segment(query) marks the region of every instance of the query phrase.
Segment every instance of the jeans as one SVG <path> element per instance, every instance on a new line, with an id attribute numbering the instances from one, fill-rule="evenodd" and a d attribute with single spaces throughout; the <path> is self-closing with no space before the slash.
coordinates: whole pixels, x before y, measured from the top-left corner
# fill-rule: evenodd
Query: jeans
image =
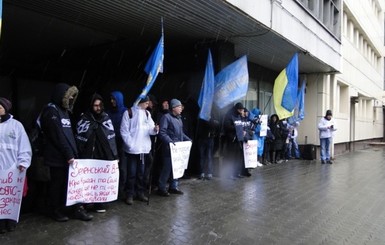
<path id="1" fill-rule="evenodd" d="M 292 156 L 292 150 L 294 147 L 294 154 L 295 158 L 300 158 L 300 153 L 298 145 L 296 138 L 292 138 L 289 140 L 287 156 L 289 158 L 293 157 Z"/>
<path id="2" fill-rule="evenodd" d="M 173 176 L 172 171 L 172 167 L 171 156 L 165 156 L 167 157 L 163 157 L 163 165 L 161 170 L 159 179 L 159 183 L 158 187 L 160 191 L 166 191 L 166 185 L 169 178 L 171 176 L 172 179 L 170 185 L 169 189 L 177 189 L 178 187 L 178 179 L 174 179 Z"/>
<path id="3" fill-rule="evenodd" d="M 322 161 L 326 161 L 330 160 L 330 146 L 331 138 L 320 138 L 320 145 L 321 149 L 320 152 L 320 156 Z"/>
<path id="4" fill-rule="evenodd" d="M 143 175 L 144 177 L 145 159 L 147 154 L 130 154 L 126 153 L 127 162 L 128 166 L 127 185 L 127 197 L 134 197 L 136 193 L 137 194 L 139 195 L 143 194 L 144 190 L 144 180 Z"/>
<path id="5" fill-rule="evenodd" d="M 213 174 L 213 157 L 214 139 L 212 138 L 208 138 L 206 139 L 200 139 L 200 144 L 199 148 L 200 152 L 200 173 L 207 174 Z"/>

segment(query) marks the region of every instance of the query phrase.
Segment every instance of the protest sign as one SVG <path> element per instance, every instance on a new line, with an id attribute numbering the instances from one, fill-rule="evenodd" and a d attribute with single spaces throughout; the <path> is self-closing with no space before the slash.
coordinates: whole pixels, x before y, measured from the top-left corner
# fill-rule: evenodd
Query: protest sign
<path id="1" fill-rule="evenodd" d="M 243 148 L 245 164 L 245 168 L 253 168 L 257 167 L 258 161 L 258 140 L 250 140 L 248 141 L 243 143 Z"/>
<path id="2" fill-rule="evenodd" d="M 21 172 L 17 169 L 11 169 L 7 170 L 0 170 L 0 219 L 9 219 L 14 220 L 18 222 L 19 218 L 21 204 L 24 184 L 26 171 Z"/>
<path id="3" fill-rule="evenodd" d="M 268 115 L 261 115 L 260 117 L 261 125 L 260 136 L 263 137 L 267 135 L 268 119 Z"/>
<path id="4" fill-rule="evenodd" d="M 117 199 L 118 193 L 119 173 L 118 160 L 109 161 L 105 160 L 83 159 L 76 159 L 69 169 L 67 197 L 66 205 L 69 206 L 78 203 L 100 203 L 113 201 Z"/>
<path id="5" fill-rule="evenodd" d="M 192 142 L 190 141 L 184 141 L 182 142 L 176 142 L 175 145 L 172 143 L 170 143 L 171 158 L 172 162 L 173 178 L 175 179 L 180 178 L 184 175 L 184 170 L 187 169 Z"/>

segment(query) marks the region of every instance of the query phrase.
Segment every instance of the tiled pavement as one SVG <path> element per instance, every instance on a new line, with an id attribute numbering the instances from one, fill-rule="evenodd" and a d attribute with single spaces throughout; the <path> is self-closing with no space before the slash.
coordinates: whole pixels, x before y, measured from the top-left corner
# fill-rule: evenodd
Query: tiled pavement
<path id="1" fill-rule="evenodd" d="M 108 211 L 103 214 L 94 214 L 94 219 L 89 222 L 74 220 L 64 223 L 58 223 L 46 217 L 36 214 L 24 214 L 15 232 L 0 235 L 0 244 L 157 244 L 317 244 L 385 244 L 385 148 L 370 148 L 338 157 L 333 165 L 321 165 L 319 161 L 291 161 L 282 164 L 265 166 L 255 170 L 250 178 L 234 180 L 223 178 L 216 178 L 210 181 L 191 179 L 181 181 L 181 188 L 186 194 L 181 196 L 160 197 L 152 194 L 149 207 L 145 203 L 135 202 L 133 206 L 128 206 L 121 201 L 110 204 Z"/>

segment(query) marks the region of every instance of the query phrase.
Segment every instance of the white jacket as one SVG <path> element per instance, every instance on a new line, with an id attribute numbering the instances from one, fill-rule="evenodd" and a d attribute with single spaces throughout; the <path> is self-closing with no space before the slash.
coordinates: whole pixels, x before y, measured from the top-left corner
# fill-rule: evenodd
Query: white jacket
<path id="1" fill-rule="evenodd" d="M 319 132 L 320 134 L 320 138 L 330 138 L 334 136 L 334 131 L 338 130 L 337 129 L 337 126 L 333 118 L 332 117 L 330 121 L 326 119 L 324 118 L 326 117 L 322 117 L 318 125 Z M 333 126 L 333 128 L 329 128 L 332 124 Z"/>
<path id="2" fill-rule="evenodd" d="M 11 116 L 12 117 L 4 122 L 0 123 L 0 170 L 16 169 L 20 166 L 27 168 L 31 165 L 32 152 L 30 143 L 28 137 L 22 124 Z"/>
<path id="3" fill-rule="evenodd" d="M 135 154 L 149 153 L 151 149 L 151 142 L 150 135 L 156 135 L 157 133 L 154 129 L 155 125 L 150 113 L 146 110 L 142 109 L 138 106 L 134 106 L 131 108 L 132 114 L 132 118 L 129 117 L 128 109 L 124 112 L 121 123 L 120 130 L 121 135 L 124 142 L 123 149 L 126 153 Z"/>

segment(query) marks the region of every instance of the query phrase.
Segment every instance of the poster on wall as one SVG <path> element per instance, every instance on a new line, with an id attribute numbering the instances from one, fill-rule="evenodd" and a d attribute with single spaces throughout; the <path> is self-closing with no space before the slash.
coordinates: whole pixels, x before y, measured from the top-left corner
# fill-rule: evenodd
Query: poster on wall
<path id="1" fill-rule="evenodd" d="M 14 220 L 18 222 L 19 218 L 21 203 L 22 201 L 24 184 L 26 171 L 21 172 L 17 169 L 11 169 L 9 170 L 0 170 L 0 219 L 9 219 Z"/>
<path id="2" fill-rule="evenodd" d="M 69 169 L 66 206 L 70 206 L 77 203 L 97 203 L 110 202 L 116 200 L 118 196 L 119 174 L 118 160 L 114 160 L 110 161 L 106 160 L 84 159 L 76 159 Z"/>

